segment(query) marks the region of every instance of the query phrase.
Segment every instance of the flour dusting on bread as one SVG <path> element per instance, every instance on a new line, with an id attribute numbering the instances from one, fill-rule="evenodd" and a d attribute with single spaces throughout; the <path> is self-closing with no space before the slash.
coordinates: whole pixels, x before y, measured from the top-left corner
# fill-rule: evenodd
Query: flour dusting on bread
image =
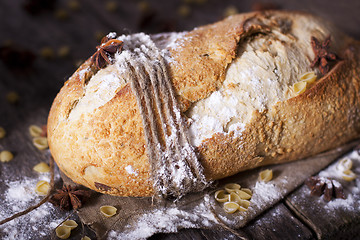
<path id="1" fill-rule="evenodd" d="M 214 133 L 227 133 L 234 132 L 236 138 L 244 130 L 244 126 L 251 121 L 253 112 L 256 111 L 262 112 L 270 108 L 279 101 L 284 101 L 294 96 L 290 88 L 297 80 L 298 76 L 305 72 L 310 71 L 310 58 L 304 54 L 305 50 L 302 48 L 311 48 L 310 43 L 304 36 L 293 36 L 288 34 L 284 34 L 278 31 L 272 33 L 267 35 L 260 35 L 250 40 L 240 43 L 237 53 L 237 56 L 230 65 L 227 70 L 224 82 L 218 90 L 212 93 L 209 97 L 196 102 L 187 115 L 192 119 L 190 129 L 192 142 L 195 146 L 199 146 L 204 139 L 211 138 Z"/>
<path id="2" fill-rule="evenodd" d="M 110 65 L 108 68 L 102 69 L 96 74 L 95 74 L 84 88 L 85 93 L 83 97 L 79 100 L 77 105 L 71 112 L 69 116 L 69 120 L 74 120 L 80 118 L 81 114 L 90 113 L 96 109 L 102 106 L 112 99 L 123 85 L 125 84 L 125 80 L 121 76 L 116 65 Z"/>

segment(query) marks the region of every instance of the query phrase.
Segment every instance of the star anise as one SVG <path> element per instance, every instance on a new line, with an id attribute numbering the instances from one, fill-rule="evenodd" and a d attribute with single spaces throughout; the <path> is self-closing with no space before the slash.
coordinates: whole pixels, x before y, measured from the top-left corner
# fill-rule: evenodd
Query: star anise
<path id="1" fill-rule="evenodd" d="M 107 36 L 102 39 L 102 40 L 100 45 L 95 48 L 97 48 L 97 52 L 92 56 L 92 63 L 99 69 L 104 68 L 107 64 L 111 64 L 111 59 L 116 52 L 121 51 L 123 44 L 123 42 L 119 40 L 115 39 L 110 39 L 112 38 Z"/>
<path id="2" fill-rule="evenodd" d="M 312 68 L 313 68 L 317 65 L 319 65 L 319 69 L 322 74 L 324 75 L 330 70 L 329 61 L 334 61 L 338 59 L 338 58 L 335 53 L 329 52 L 329 49 L 331 41 L 331 36 L 329 35 L 322 43 L 316 38 L 312 36 L 311 39 L 311 45 L 315 54 L 315 57 L 310 66 Z"/>
<path id="3" fill-rule="evenodd" d="M 76 188 L 69 185 L 64 185 L 61 189 L 57 189 L 55 194 L 53 194 L 49 200 L 49 202 L 50 202 L 56 206 L 58 206 L 63 210 L 67 210 L 76 209 L 74 210 L 81 208 L 86 200 L 91 196 L 91 191 L 89 190 L 84 190 Z"/>
<path id="4" fill-rule="evenodd" d="M 305 184 L 309 187 L 311 191 L 311 195 L 315 196 L 319 196 L 324 195 L 324 200 L 329 201 L 334 198 L 340 198 L 345 199 L 345 196 L 341 184 L 337 181 L 333 179 L 321 177 L 309 177 L 305 182 Z"/>

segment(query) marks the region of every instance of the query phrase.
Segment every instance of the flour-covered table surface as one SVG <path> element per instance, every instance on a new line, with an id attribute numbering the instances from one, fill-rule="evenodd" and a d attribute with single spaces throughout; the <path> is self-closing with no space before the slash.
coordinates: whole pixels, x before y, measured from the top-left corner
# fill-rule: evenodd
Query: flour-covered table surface
<path id="1" fill-rule="evenodd" d="M 49 163 L 50 155 L 49 150 L 39 150 L 34 147 L 28 128 L 33 124 L 40 126 L 46 124 L 47 115 L 53 99 L 65 81 L 77 68 L 77 64 L 92 55 L 102 36 L 111 31 L 115 31 L 119 34 L 141 32 L 151 33 L 190 30 L 197 26 L 214 22 L 233 12 L 245 12 L 261 8 L 277 8 L 309 11 L 331 21 L 345 32 L 360 40 L 360 17 L 358 13 L 360 3 L 354 0 L 343 2 L 333 0 L 329 1 L 270 1 L 202 0 L 179 0 L 175 1 L 157 0 L 126 1 L 66 0 L 34 0 L 10 1 L 0 0 L 0 126 L 6 130 L 6 136 L 0 140 L 0 151 L 9 150 L 14 154 L 14 160 L 4 163 L 0 161 L 0 221 L 13 214 L 39 202 L 43 198 L 35 193 L 34 188 L 39 180 L 50 180 L 50 174 L 33 172 L 33 166 L 42 161 Z M 358 239 L 360 218 L 359 207 L 360 203 L 359 178 L 351 182 L 342 181 L 335 169 L 337 159 L 334 163 L 319 173 L 320 176 L 339 179 L 343 186 L 346 199 L 337 199 L 327 202 L 321 197 L 310 196 L 310 189 L 306 185 L 302 185 L 284 197 L 280 191 L 272 191 L 270 198 L 280 197 L 273 206 L 256 217 L 237 230 L 240 235 L 248 239 Z M 79 225 L 72 233 L 69 239 L 80 239 L 84 234 L 95 240 L 95 235 L 87 225 L 83 226 L 76 212 L 62 211 L 48 202 L 33 211 L 0 226 L 0 239 L 56 239 L 54 228 L 68 217 L 77 221 Z M 146 225 L 139 225 L 139 233 L 134 237 L 149 237 L 153 239 L 237 239 L 239 238 L 225 229 L 195 229 L 196 225 L 189 224 L 187 229 L 181 229 L 176 233 L 159 233 Z M 176 231 L 177 227 L 169 224 L 165 213 L 159 212 L 159 222 L 167 232 Z M 359 177 L 360 173 L 359 156 L 356 151 L 350 151 L 349 156 L 353 162 L 353 170 Z M 256 178 L 259 170 L 245 172 L 245 176 Z M 55 175 L 55 182 L 59 188 L 62 183 L 57 169 Z M 115 231 L 111 231 L 108 238 L 118 238 L 123 235 Z M 254 184 L 251 189 L 271 188 L 271 184 L 263 186 Z M 19 97 L 16 101 L 9 101 L 9 93 Z M 231 182 L 235 177 L 220 182 L 218 186 L 226 182 Z M 280 170 L 274 179 L 284 173 Z M 207 215 L 209 222 L 213 215 Z"/>

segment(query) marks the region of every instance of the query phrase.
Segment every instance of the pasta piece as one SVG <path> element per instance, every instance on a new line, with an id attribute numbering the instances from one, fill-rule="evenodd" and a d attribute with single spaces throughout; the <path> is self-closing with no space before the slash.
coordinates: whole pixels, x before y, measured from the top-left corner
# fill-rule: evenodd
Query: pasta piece
<path id="1" fill-rule="evenodd" d="M 37 172 L 41 173 L 45 173 L 50 171 L 50 169 L 49 165 L 48 165 L 44 162 L 40 162 L 40 163 L 34 166 L 33 169 L 34 170 Z"/>
<path id="2" fill-rule="evenodd" d="M 235 202 L 228 202 L 224 203 L 224 204 L 223 208 L 225 212 L 231 214 L 236 212 L 239 208 L 239 204 Z"/>
<path id="3" fill-rule="evenodd" d="M 65 58 L 69 56 L 70 54 L 70 47 L 68 46 L 63 46 L 59 48 L 57 52 L 58 56 L 61 58 Z"/>
<path id="4" fill-rule="evenodd" d="M 239 206 L 245 208 L 243 209 L 248 209 L 248 208 L 250 205 L 250 201 L 246 200 L 240 199 L 239 203 L 238 201 Z"/>
<path id="5" fill-rule="evenodd" d="M 239 210 L 240 212 L 244 212 L 248 210 L 247 209 L 241 206 L 239 206 Z"/>
<path id="6" fill-rule="evenodd" d="M 0 127 L 0 139 L 4 138 L 6 136 L 6 132 L 4 128 L 2 127 Z"/>
<path id="7" fill-rule="evenodd" d="M 82 240 L 92 240 L 87 236 L 85 236 L 80 239 Z"/>
<path id="8" fill-rule="evenodd" d="M 143 13 L 148 11 L 150 7 L 148 2 L 145 0 L 141 0 L 143 1 L 140 1 L 137 5 L 138 10 L 141 12 L 143 12 Z"/>
<path id="9" fill-rule="evenodd" d="M 230 192 L 235 192 L 235 191 L 240 189 L 242 187 L 238 184 L 234 183 L 229 183 L 224 186 L 226 187 L 224 187 L 227 192 L 232 193 Z"/>
<path id="10" fill-rule="evenodd" d="M 71 229 L 68 227 L 62 225 L 60 226 L 55 229 L 56 235 L 58 237 L 61 239 L 65 239 L 69 238 L 69 237 L 71 233 Z"/>
<path id="11" fill-rule="evenodd" d="M 0 161 L 3 162 L 7 162 L 11 161 L 14 157 L 12 153 L 9 151 L 5 150 L 1 152 L 0 155 Z"/>
<path id="12" fill-rule="evenodd" d="M 351 159 L 347 158 L 342 158 L 344 159 L 340 160 L 336 166 L 336 168 L 337 170 L 342 172 L 347 170 L 351 170 L 353 163 Z"/>
<path id="13" fill-rule="evenodd" d="M 29 132 L 32 137 L 39 137 L 41 135 L 42 131 L 42 130 L 39 126 L 35 125 L 31 125 L 29 128 Z"/>
<path id="14" fill-rule="evenodd" d="M 317 78 L 316 74 L 314 73 L 316 72 L 311 71 L 313 72 L 307 72 L 301 75 L 299 79 L 301 81 L 308 82 L 306 83 L 311 84 L 315 82 Z"/>
<path id="15" fill-rule="evenodd" d="M 307 86 L 307 82 L 301 81 L 300 82 L 296 82 L 293 86 L 293 88 L 294 92 L 298 95 L 304 92 L 305 92 Z"/>
<path id="16" fill-rule="evenodd" d="M 252 195 L 252 191 L 250 189 L 246 188 L 242 188 L 241 190 L 246 193 L 250 195 L 251 197 Z"/>
<path id="17" fill-rule="evenodd" d="M 230 214 L 235 212 L 238 210 L 242 211 L 246 211 L 250 204 L 249 198 L 250 200 L 252 196 L 252 192 L 250 189 L 246 188 L 241 189 L 240 185 L 236 183 L 230 183 L 225 185 L 225 187 L 224 187 L 226 191 L 222 190 L 218 190 L 215 194 L 215 199 L 219 202 L 224 202 L 223 208 L 226 213 L 230 213 Z M 227 191 L 230 194 L 226 194 Z"/>
<path id="18" fill-rule="evenodd" d="M 41 57 L 43 57 L 45 59 L 53 59 L 55 54 L 54 55 L 54 50 L 50 47 L 46 46 L 42 48 L 41 47 L 40 53 Z M 64 17 L 64 10 L 60 9 L 55 12 L 55 16 L 60 19 L 63 17 Z"/>
<path id="19" fill-rule="evenodd" d="M 239 195 L 235 192 L 231 192 L 229 196 L 229 202 L 234 202 L 239 203 L 241 199 Z"/>
<path id="20" fill-rule="evenodd" d="M 48 191 L 49 193 L 50 188 L 50 184 L 46 181 L 40 180 L 36 185 L 36 186 L 35 190 L 37 194 L 43 196 L 47 195 Z"/>
<path id="21" fill-rule="evenodd" d="M 74 0 L 72 0 L 68 2 L 68 6 L 71 10 L 75 11 L 79 10 L 81 6 L 79 2 L 80 1 Z"/>
<path id="22" fill-rule="evenodd" d="M 108 1 L 105 6 L 106 10 L 110 12 L 115 12 L 118 8 L 117 2 L 115 1 Z"/>
<path id="23" fill-rule="evenodd" d="M 68 220 L 64 222 L 60 225 L 70 228 L 70 230 L 76 229 L 75 228 L 79 225 L 73 220 Z"/>
<path id="24" fill-rule="evenodd" d="M 13 104 L 17 104 L 19 101 L 20 97 L 18 93 L 13 91 L 12 91 L 8 93 L 7 92 L 6 99 L 9 102 L 7 103 Z"/>
<path id="25" fill-rule="evenodd" d="M 347 181 L 353 181 L 357 177 L 355 173 L 350 170 L 346 170 L 342 172 L 342 178 Z"/>
<path id="26" fill-rule="evenodd" d="M 40 150 L 43 150 L 48 148 L 48 142 L 46 137 L 35 137 L 33 140 L 33 142 L 34 146 Z"/>
<path id="27" fill-rule="evenodd" d="M 268 182 L 268 181 L 272 180 L 273 174 L 272 170 L 267 169 L 265 170 L 260 172 L 259 175 L 259 180 L 264 182 Z"/>
<path id="28" fill-rule="evenodd" d="M 177 11 L 178 15 L 182 17 L 187 17 L 189 16 L 191 12 L 191 8 L 189 6 L 185 5 L 181 6 L 177 9 Z"/>
<path id="29" fill-rule="evenodd" d="M 245 199 L 246 200 L 251 199 L 252 193 L 251 195 L 251 190 L 249 195 L 249 192 L 244 191 L 244 189 L 239 189 L 241 190 L 237 190 L 236 193 L 241 199 Z"/>
<path id="30" fill-rule="evenodd" d="M 229 194 L 225 194 L 225 191 L 223 190 L 219 190 L 215 192 L 215 199 L 219 202 L 225 202 L 229 201 Z"/>
<path id="31" fill-rule="evenodd" d="M 117 211 L 117 208 L 113 207 L 114 206 L 104 205 L 106 206 L 101 206 L 100 208 L 100 212 L 106 217 L 111 217 L 115 215 Z"/>
<path id="32" fill-rule="evenodd" d="M 230 16 L 238 13 L 238 9 L 234 6 L 231 6 L 227 7 L 224 11 L 223 15 L 224 17 L 228 17 Z"/>

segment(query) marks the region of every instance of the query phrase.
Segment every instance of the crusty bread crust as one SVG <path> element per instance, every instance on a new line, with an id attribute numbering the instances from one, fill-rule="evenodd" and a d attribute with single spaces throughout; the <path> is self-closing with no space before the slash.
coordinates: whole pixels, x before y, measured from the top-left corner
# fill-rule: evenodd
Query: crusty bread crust
<path id="1" fill-rule="evenodd" d="M 332 47 L 341 58 L 327 75 L 322 78 L 310 89 L 299 95 L 278 103 L 263 111 L 251 111 L 251 121 L 247 123 L 241 135 L 217 133 L 202 142 L 197 148 L 207 179 L 218 179 L 235 174 L 241 171 L 263 165 L 273 164 L 300 159 L 335 147 L 359 137 L 360 129 L 360 114 L 359 89 L 360 63 L 358 58 L 360 51 L 359 43 L 343 34 L 330 25 L 315 17 L 301 13 L 270 11 L 272 12 L 241 14 L 228 18 L 220 22 L 195 29 L 177 40 L 177 47 L 168 49 L 174 61 L 169 64 L 170 74 L 183 112 L 218 89 L 224 81 L 227 68 L 236 56 L 238 45 L 256 33 L 265 34 L 273 28 L 281 29 L 284 19 L 291 20 L 293 28 L 300 28 L 302 24 L 307 23 L 317 29 L 314 35 L 331 33 L 333 41 Z M 48 118 L 48 137 L 50 150 L 60 169 L 74 181 L 100 192 L 123 196 L 151 196 L 153 191 L 142 123 L 136 100 L 129 83 L 124 83 L 111 100 L 90 112 L 83 113 L 77 118 L 73 119 L 69 117 L 72 111 L 77 111 L 76 105 L 85 93 L 85 87 L 96 72 L 88 59 L 65 84 L 55 99 Z M 309 58 L 314 58 L 310 48 Z"/>

